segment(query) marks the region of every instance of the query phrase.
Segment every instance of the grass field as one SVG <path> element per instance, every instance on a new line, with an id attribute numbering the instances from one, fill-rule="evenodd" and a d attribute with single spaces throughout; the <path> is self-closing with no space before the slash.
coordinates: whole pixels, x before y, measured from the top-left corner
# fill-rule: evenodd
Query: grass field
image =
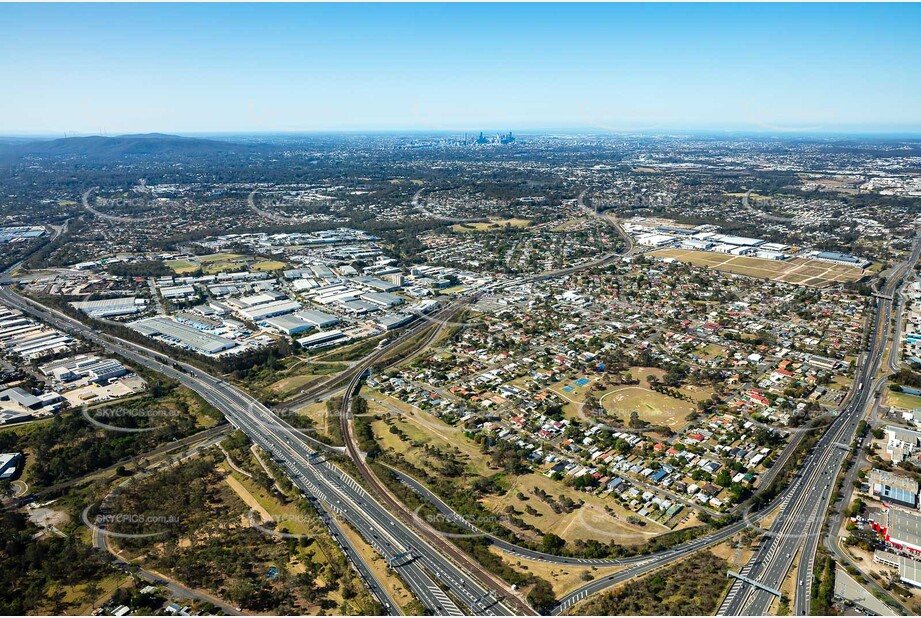
<path id="1" fill-rule="evenodd" d="M 912 410 L 917 408 L 921 408 L 921 397 L 916 396 L 901 392 L 895 392 L 886 390 L 886 405 L 898 407 Z"/>
<path id="2" fill-rule="evenodd" d="M 264 523 L 270 520 L 281 522 L 276 529 L 280 532 L 295 534 L 322 534 L 326 532 L 319 523 L 301 514 L 295 502 L 283 504 L 267 490 L 250 479 L 230 469 L 225 462 L 219 466 L 229 474 L 223 479 L 243 502 L 258 513 Z M 326 556 L 321 552 L 313 552 L 317 558 L 323 560 Z M 249 520 L 247 516 L 245 525 L 249 525 Z"/>
<path id="3" fill-rule="evenodd" d="M 394 426 L 404 432 L 410 441 L 433 446 L 445 452 L 451 452 L 472 472 L 482 476 L 494 475 L 496 471 L 488 466 L 488 459 L 484 457 L 475 443 L 469 439 L 458 429 L 425 412 L 397 399 L 371 390 L 364 392 L 371 413 L 386 415 L 392 419 Z M 373 421 L 372 429 L 383 448 L 391 448 L 413 465 L 429 468 L 424 451 L 420 448 L 412 448 L 395 434 L 390 433 L 388 425 L 383 421 Z"/>
<path id="4" fill-rule="evenodd" d="M 726 350 L 724 347 L 714 343 L 709 343 L 704 347 L 696 352 L 697 354 L 706 359 L 714 359 L 724 356 Z"/>
<path id="5" fill-rule="evenodd" d="M 590 394 L 599 399 L 609 392 L 621 387 L 611 385 L 604 381 L 602 376 L 589 374 L 584 376 L 580 374 L 574 379 L 570 376 L 559 382 L 548 386 L 548 389 L 560 397 L 564 402 L 563 410 L 565 417 L 573 419 L 586 419 L 582 405 Z M 642 385 L 646 384 L 646 378 L 651 375 L 661 379 L 665 373 L 663 369 L 632 366 L 624 373 L 628 373 Z M 517 381 L 512 381 L 511 384 L 517 386 L 524 386 L 527 380 L 523 378 Z M 589 378 L 589 383 L 584 386 L 578 386 L 577 381 L 583 378 Z M 600 390 L 595 390 L 595 385 L 600 383 L 604 387 Z"/>
<path id="6" fill-rule="evenodd" d="M 488 222 L 462 223 L 456 224 L 452 226 L 452 230 L 459 232 L 472 232 L 493 230 L 509 226 L 517 228 L 527 228 L 530 224 L 530 220 L 515 218 L 509 219 L 492 219 Z"/>
<path id="7" fill-rule="evenodd" d="M 543 532 L 552 532 L 569 541 L 594 539 L 606 543 L 612 541 L 625 545 L 639 545 L 670 530 L 664 526 L 649 520 L 645 526 L 629 523 L 626 519 L 631 513 L 611 500 L 576 490 L 540 474 L 530 474 L 517 477 L 508 491 L 500 496 L 487 496 L 480 501 L 494 513 L 503 513 L 509 505 L 521 513 L 518 517 L 535 526 Z M 585 504 L 569 513 L 555 513 L 550 505 L 533 494 L 534 488 L 541 488 L 553 497 L 566 496 L 577 502 L 581 499 Z M 539 515 L 533 515 L 525 511 L 527 506 L 532 507 Z M 605 505 L 613 508 L 613 515 L 605 511 Z M 528 500 L 521 500 L 517 496 L 520 491 Z"/>
<path id="8" fill-rule="evenodd" d="M 586 217 L 576 217 L 578 218 L 569 219 L 550 229 L 550 231 L 555 232 L 562 232 L 569 231 L 574 228 L 576 228 L 584 224 L 587 219 Z"/>
<path id="9" fill-rule="evenodd" d="M 287 371 L 287 375 L 268 385 L 268 389 L 285 397 L 291 396 L 307 386 L 330 378 L 335 374 L 347 369 L 347 365 L 339 363 L 314 363 L 310 364 L 302 364 Z"/>
<path id="10" fill-rule="evenodd" d="M 230 271 L 238 271 L 252 262 L 253 258 L 242 254 L 224 253 L 219 253 L 202 256 L 198 256 L 191 260 L 180 259 L 164 262 L 178 275 L 192 273 L 200 268 L 204 274 L 215 274 Z M 285 266 L 283 262 L 265 260 L 252 266 L 253 270 L 276 270 Z"/>
<path id="11" fill-rule="evenodd" d="M 723 194 L 730 197 L 744 197 L 745 192 L 727 192 Z M 751 198 L 756 199 L 762 198 L 769 199 L 769 196 L 761 195 L 753 192 L 750 195 Z"/>
<path id="12" fill-rule="evenodd" d="M 651 255 L 662 258 L 671 258 L 697 266 L 701 266 L 735 274 L 814 287 L 821 287 L 838 283 L 857 281 L 865 275 L 865 271 L 857 267 L 829 263 L 803 258 L 795 258 L 779 261 L 701 251 L 678 249 L 664 249 L 651 252 Z"/>
<path id="13" fill-rule="evenodd" d="M 240 259 L 236 260 L 214 261 L 202 264 L 202 270 L 203 274 L 218 274 L 224 272 L 237 272 L 242 270 L 247 266 L 248 262 L 246 259 Z"/>
<path id="14" fill-rule="evenodd" d="M 178 275 L 186 274 L 195 272 L 199 269 L 199 265 L 187 260 L 171 260 L 164 263 Z"/>
<path id="15" fill-rule="evenodd" d="M 544 561 L 532 560 L 510 555 L 494 547 L 490 547 L 489 551 L 498 556 L 508 565 L 519 570 L 530 573 L 547 581 L 551 584 L 557 599 L 561 597 L 586 583 L 582 576 L 586 572 L 590 573 L 593 579 L 599 579 L 613 574 L 625 568 L 624 566 L 604 566 L 582 567 L 575 565 L 561 565 Z"/>
<path id="16" fill-rule="evenodd" d="M 616 415 L 625 421 L 630 418 L 630 413 L 635 410 L 641 419 L 652 425 L 663 425 L 675 430 L 687 424 L 687 417 L 696 409 L 692 403 L 674 398 L 651 390 L 641 385 L 620 387 L 603 396 L 600 400 L 604 409 Z"/>
<path id="17" fill-rule="evenodd" d="M 54 593 L 59 592 L 63 594 L 62 602 L 70 605 L 68 612 L 73 615 L 89 615 L 110 598 L 117 588 L 124 588 L 128 591 L 132 588 L 134 581 L 127 573 L 116 573 L 97 582 L 99 586 L 99 593 L 93 601 L 89 599 L 88 594 L 91 590 L 88 584 L 83 583 L 72 586 L 58 585 L 50 587 L 45 597 L 51 597 Z M 50 601 L 42 613 L 54 614 L 53 605 Z"/>
<path id="18" fill-rule="evenodd" d="M 267 388 L 285 397 L 292 395 L 305 387 L 326 377 L 313 374 L 302 374 L 283 378 L 272 384 Z"/>
<path id="19" fill-rule="evenodd" d="M 243 254 L 225 253 L 217 253 L 197 257 L 197 260 L 202 263 L 225 261 L 231 260 L 243 257 Z"/>
<path id="20" fill-rule="evenodd" d="M 250 270 L 254 272 L 267 272 L 284 269 L 288 265 L 284 262 L 273 260 L 267 260 L 263 261 L 257 262 L 250 266 Z"/>

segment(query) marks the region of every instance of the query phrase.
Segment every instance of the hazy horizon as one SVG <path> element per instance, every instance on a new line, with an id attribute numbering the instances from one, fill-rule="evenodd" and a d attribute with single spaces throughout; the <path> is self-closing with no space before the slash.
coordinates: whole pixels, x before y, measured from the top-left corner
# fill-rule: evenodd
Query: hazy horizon
<path id="1" fill-rule="evenodd" d="M 648 5 L 456 4 L 435 5 L 293 4 L 112 5 L 3 4 L 0 11 L 7 35 L 0 41 L 0 80 L 11 87 L 0 101 L 0 134 L 45 136 L 141 133 L 203 134 L 469 131 L 487 127 L 515 130 L 643 132 L 738 132 L 806 134 L 899 134 L 921 132 L 921 46 L 915 31 L 921 16 L 921 5 L 652 4 Z"/>
<path id="2" fill-rule="evenodd" d="M 235 137 L 269 137 L 350 136 L 456 136 L 463 134 L 474 136 L 481 132 L 488 136 L 510 132 L 519 136 L 581 135 L 588 136 L 674 136 L 794 138 L 865 138 L 912 139 L 921 138 L 921 129 L 891 130 L 880 129 L 811 131 L 752 129 L 688 128 L 664 128 L 656 130 L 600 130 L 590 127 L 516 127 L 486 128 L 475 127 L 467 129 L 366 128 L 346 129 L 280 130 L 249 131 L 245 130 L 187 131 L 152 130 L 148 131 L 129 131 L 114 133 L 84 132 L 24 132 L 20 133 L 0 131 L 0 139 L 33 140 L 50 140 L 63 138 L 149 136 L 156 135 L 208 139 L 227 139 Z"/>

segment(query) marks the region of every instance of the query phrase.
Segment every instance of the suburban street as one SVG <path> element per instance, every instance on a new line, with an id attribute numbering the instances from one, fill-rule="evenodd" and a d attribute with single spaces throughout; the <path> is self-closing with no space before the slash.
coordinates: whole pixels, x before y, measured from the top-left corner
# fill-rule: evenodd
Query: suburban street
<path id="1" fill-rule="evenodd" d="M 1 289 L 0 298 L 55 325 L 90 339 L 130 359 L 162 372 L 194 389 L 226 414 L 228 419 L 288 469 L 289 475 L 304 494 L 319 501 L 315 504 L 333 514 L 328 524 L 363 578 L 384 606 L 396 613 L 395 605 L 342 533 L 337 518 L 347 521 L 388 561 L 393 561 L 401 576 L 420 601 L 438 613 L 453 616 L 463 612 L 452 599 L 458 599 L 471 613 L 509 615 L 513 609 L 496 598 L 492 591 L 501 586 L 490 574 L 480 571 L 479 583 L 442 554 L 452 555 L 462 563 L 469 559 L 454 546 L 428 532 L 429 543 L 437 543 L 441 551 L 434 550 L 411 527 L 413 518 L 390 515 L 401 506 L 391 502 L 389 511 L 338 468 L 325 461 L 304 441 L 307 437 L 246 393 L 192 366 L 172 361 L 163 355 L 133 343 L 98 334 L 76 320 L 26 301 L 7 288 Z M 581 587 L 561 599 L 553 613 L 560 613 L 591 595 L 719 543 L 744 529 L 749 523 L 738 522 L 716 532 L 657 554 L 614 560 L 593 560 L 547 555 L 493 539 L 500 548 L 513 555 L 572 565 L 630 565 L 624 571 Z M 403 331 L 395 342 L 407 339 L 426 329 L 432 331 L 419 348 L 426 349 L 442 327 L 460 314 L 472 298 L 465 298 L 454 303 Z M 342 419 L 347 419 L 347 404 L 366 370 L 386 354 L 394 343 L 372 353 L 335 380 L 336 384 L 348 376 Z M 619 255 L 615 253 L 573 268 L 532 276 L 513 285 L 554 277 L 603 264 Z M 774 502 L 816 505 L 814 500 L 804 501 L 799 480 Z M 505 599 L 521 613 L 534 612 L 507 589 Z M 869 391 L 865 391 L 851 402 L 852 410 L 858 401 L 866 401 Z M 303 396 L 316 397 L 325 394 L 321 389 Z M 452 593 L 447 597 L 434 579 Z M 317 448 L 324 446 L 310 437 L 309 442 Z M 362 462 L 360 454 L 352 451 L 352 457 Z M 878 298 L 881 310 L 889 306 Z M 416 491 L 426 494 L 423 487 L 415 486 Z M 481 585 L 492 579 L 493 587 Z M 621 231 L 611 218 L 605 219 Z M 737 596 L 731 592 L 728 603 Z M 634 248 L 628 241 L 628 252 Z M 345 432 L 350 424 L 343 422 Z M 818 465 L 828 465 L 823 459 Z"/>
<path id="2" fill-rule="evenodd" d="M 909 258 L 888 278 L 884 290 L 876 296 L 875 316 L 871 331 L 868 353 L 863 364 L 859 366 L 854 381 L 858 393 L 841 411 L 814 448 L 792 486 L 790 493 L 768 533 L 768 540 L 762 544 L 740 574 L 778 592 L 796 556 L 801 550 L 794 603 L 796 615 L 807 615 L 811 598 L 812 568 L 828 505 L 835 491 L 835 483 L 843 463 L 849 454 L 858 425 L 869 405 L 885 383 L 885 378 L 876 377 L 888 344 L 894 304 L 892 298 L 906 271 L 916 264 L 921 254 L 921 240 L 916 240 Z M 719 615 L 756 615 L 768 612 L 775 595 L 767 590 L 737 579 L 720 608 Z"/>
<path id="3" fill-rule="evenodd" d="M 888 615 L 921 613 L 921 104 L 921 1 L 818 8 L 788 3 L 725 6 L 695 1 L 677 11 L 655 3 L 375 5 L 328 3 L 232 4 L 101 5 L 85 11 L 27 2 L 0 6 L 9 61 L 0 150 L 0 483 L 2 505 L 0 615 L 605 616 Z"/>

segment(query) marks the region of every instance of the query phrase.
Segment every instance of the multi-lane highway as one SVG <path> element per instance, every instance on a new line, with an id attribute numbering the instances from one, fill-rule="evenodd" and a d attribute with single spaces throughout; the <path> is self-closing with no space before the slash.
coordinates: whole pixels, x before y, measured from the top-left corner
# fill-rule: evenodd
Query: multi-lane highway
<path id="1" fill-rule="evenodd" d="M 162 354 L 131 342 L 100 334 L 85 324 L 19 296 L 8 287 L 0 288 L 0 301 L 32 314 L 62 330 L 68 331 L 117 353 L 130 361 L 162 373 L 193 389 L 226 415 L 228 420 L 247 434 L 253 442 L 272 454 L 287 470 L 292 480 L 305 495 L 314 497 L 317 505 L 334 513 L 336 517 L 328 518 L 338 541 L 372 591 L 390 613 L 397 614 L 398 610 L 361 556 L 336 529 L 342 520 L 347 522 L 388 560 L 405 554 L 405 560 L 395 562 L 395 569 L 416 597 L 431 611 L 439 615 L 460 615 L 459 602 L 470 613 L 488 615 L 512 615 L 511 609 L 470 575 L 418 537 L 406 523 L 394 517 L 337 467 L 327 462 L 315 463 L 318 453 L 306 445 L 298 432 L 254 398 L 231 385 L 193 366 L 175 361 Z"/>
<path id="2" fill-rule="evenodd" d="M 348 402 L 360 382 L 363 371 L 385 355 L 389 349 L 377 350 L 337 378 L 336 383 L 346 382 L 342 421 L 349 452 L 375 493 L 374 497 L 336 466 L 324 461 L 305 441 L 303 434 L 245 392 L 192 366 L 181 363 L 134 343 L 99 334 L 84 324 L 18 296 L 11 288 L 0 289 L 0 300 L 101 345 L 137 363 L 169 375 L 200 393 L 287 470 L 294 484 L 322 510 L 335 515 L 324 519 L 370 588 L 391 614 L 399 611 L 340 527 L 346 522 L 391 563 L 416 597 L 432 612 L 449 616 L 466 612 L 489 615 L 533 612 L 520 599 L 502 590 L 504 584 L 471 562 L 468 557 L 425 524 L 408 517 L 404 505 L 397 503 L 375 477 L 367 475 L 348 422 Z M 763 544 L 743 574 L 767 584 L 780 583 L 804 540 L 817 539 L 835 477 L 862 412 L 879 383 L 873 381 L 885 347 L 893 301 L 887 299 L 904 271 L 918 259 L 921 242 L 914 245 L 911 258 L 890 278 L 883 293 L 878 296 L 870 350 L 855 379 L 856 391 L 809 457 L 798 479 L 760 513 L 779 505 L 783 511 L 774 523 L 769 541 Z M 553 613 L 560 613 L 591 595 L 726 540 L 751 525 L 753 517 L 661 553 L 608 562 L 628 566 L 617 574 L 589 583 L 561 599 Z M 452 320 L 485 291 L 462 298 L 399 334 L 390 348 L 430 327 L 432 331 L 419 347 L 427 347 L 443 325 Z M 735 583 L 722 609 L 726 612 L 766 610 L 771 598 L 758 589 Z M 491 290 L 539 281 L 606 264 L 623 254 L 612 253 L 589 263 L 491 286 Z M 562 563 L 580 564 L 592 562 L 553 556 Z M 513 553 L 524 549 L 513 546 L 502 548 Z"/>
<path id="3" fill-rule="evenodd" d="M 796 480 L 762 510 L 718 531 L 663 552 L 649 556 L 650 560 L 628 567 L 614 575 L 591 582 L 561 598 L 553 613 L 560 614 L 590 596 L 688 556 L 693 553 L 722 542 L 750 527 L 778 507 L 793 504 L 802 505 L 804 497 L 815 513 L 820 504 L 825 505 L 834 486 L 834 473 L 824 468 L 835 466 L 825 455 L 831 453 L 839 463 L 847 452 L 836 444 L 853 436 L 860 417 L 852 412 L 856 409 L 863 410 L 871 395 L 876 370 L 885 347 L 892 304 L 887 298 L 898 281 L 911 266 L 917 262 L 921 253 L 921 238 L 915 242 L 909 259 L 888 279 L 885 292 L 876 297 L 876 307 L 871 329 L 870 352 L 864 356 L 865 362 L 859 366 L 854 389 L 846 407 L 839 415 L 818 444 L 813 448 Z M 751 588 L 736 581 L 720 611 L 727 614 L 738 607 L 741 588 Z M 787 560 L 787 569 L 797 550 L 795 542 L 771 553 L 771 562 Z M 773 542 L 762 544 L 760 562 L 757 553 L 750 563 L 764 562 Z M 814 476 L 817 469 L 819 478 L 829 479 L 821 483 L 822 488 Z M 776 574 L 782 568 L 775 566 L 770 569 Z M 809 585 L 811 578 L 805 578 L 804 585 Z M 823 506 L 818 518 L 825 516 Z M 806 517 L 800 516 L 801 522 L 811 516 L 807 513 Z M 800 542 L 809 536 L 802 533 Z M 749 567 L 743 574 L 752 573 Z M 787 535 L 794 541 L 796 535 Z M 743 593 L 748 596 L 751 591 L 747 590 Z M 747 614 L 759 614 L 753 610 Z M 813 482 L 803 481 L 806 477 Z"/>
<path id="4" fill-rule="evenodd" d="M 886 379 L 877 375 L 888 343 L 893 311 L 893 297 L 905 273 L 916 264 L 921 254 L 921 239 L 915 241 L 909 258 L 890 275 L 883 290 L 875 296 L 875 312 L 870 334 L 869 349 L 855 375 L 856 395 L 850 399 L 812 450 L 768 532 L 768 538 L 761 545 L 740 574 L 776 591 L 780 589 L 795 559 L 799 555 L 797 579 L 795 583 L 795 612 L 799 615 L 808 615 L 815 554 L 828 505 L 836 490 L 836 480 L 844 461 L 850 453 L 859 422 Z M 733 584 L 719 611 L 720 615 L 759 615 L 767 612 L 776 597 L 769 591 L 738 579 Z"/>
<path id="5" fill-rule="evenodd" d="M 343 517 L 397 569 L 417 598 L 432 612 L 449 615 L 461 613 L 455 600 L 475 614 L 511 614 L 511 605 L 520 613 L 535 613 L 528 605 L 510 593 L 505 601 L 498 589 L 505 585 L 457 548 L 437 535 L 433 529 L 424 525 L 417 527 L 440 549 L 436 551 L 411 528 L 419 522 L 402 520 L 392 515 L 339 469 L 326 462 L 316 463 L 316 454 L 304 441 L 305 436 L 248 394 L 190 365 L 176 362 L 165 355 L 131 342 L 100 334 L 78 321 L 19 296 L 9 287 L 0 290 L 0 299 L 62 329 L 79 335 L 138 363 L 170 376 L 196 391 L 223 412 L 230 421 L 287 467 L 294 482 L 301 490 Z M 489 291 L 570 274 L 607 263 L 619 254 L 613 253 L 593 261 L 519 280 L 495 284 L 458 300 L 440 311 L 431 319 L 405 330 L 399 337 L 404 340 L 427 328 L 433 330 L 423 342 L 422 349 L 428 346 L 443 324 L 455 318 L 470 303 Z M 359 572 L 385 607 L 396 613 L 397 609 L 354 548 L 349 546 L 343 534 L 337 535 Z M 349 381 L 349 393 L 354 392 L 362 372 L 387 351 L 382 349 L 363 360 L 352 374 L 339 377 Z M 445 556 L 451 556 L 483 580 L 496 585 L 493 589 L 483 586 Z M 402 505 L 392 501 L 389 508 L 400 512 Z M 338 523 L 332 519 L 328 522 L 334 531 Z M 363 463 L 359 454 L 352 452 L 357 462 Z M 384 491 L 378 495 L 387 500 L 390 496 Z M 365 479 L 380 483 L 374 476 Z"/>

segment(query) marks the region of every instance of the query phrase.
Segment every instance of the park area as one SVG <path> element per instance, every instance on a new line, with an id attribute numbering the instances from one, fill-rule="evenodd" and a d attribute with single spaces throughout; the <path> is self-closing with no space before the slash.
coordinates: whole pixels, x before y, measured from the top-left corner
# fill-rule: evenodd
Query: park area
<path id="1" fill-rule="evenodd" d="M 451 229 L 458 232 L 476 232 L 500 229 L 507 227 L 520 228 L 525 228 L 530 225 L 530 221 L 525 219 L 513 218 L 509 219 L 492 219 L 487 222 L 469 222 L 454 224 Z"/>
<path id="2" fill-rule="evenodd" d="M 659 258 L 670 258 L 686 263 L 740 275 L 814 287 L 822 287 L 839 283 L 858 281 L 866 275 L 866 271 L 858 267 L 804 258 L 792 258 L 785 260 L 773 260 L 702 251 L 678 249 L 660 249 L 649 254 Z"/>
<path id="3" fill-rule="evenodd" d="M 650 378 L 661 381 L 665 373 L 662 369 L 632 366 L 626 373 L 636 380 L 628 384 L 611 383 L 600 375 L 588 377 L 571 377 L 550 386 L 549 389 L 564 400 L 564 414 L 571 419 L 587 419 L 584 405 L 589 396 L 595 397 L 607 413 L 626 423 L 634 411 L 648 426 L 663 426 L 677 432 L 687 426 L 689 417 L 696 411 L 697 401 L 709 398 L 714 391 L 709 387 L 686 385 L 676 389 L 677 397 L 653 389 L 648 386 Z M 716 346 L 711 352 L 717 354 L 722 348 Z"/>
<path id="4" fill-rule="evenodd" d="M 687 425 L 687 418 L 695 411 L 696 407 L 694 403 L 651 390 L 642 386 L 622 386 L 602 396 L 600 402 L 605 410 L 624 420 L 629 419 L 631 412 L 635 411 L 642 420 L 653 426 L 665 426 L 676 432 Z"/>
<path id="5" fill-rule="evenodd" d="M 579 540 L 596 540 L 606 544 L 610 542 L 628 546 L 640 545 L 671 530 L 666 525 L 636 516 L 615 501 L 592 493 L 582 492 L 550 478 L 543 474 L 528 474 L 509 478 L 510 488 L 502 494 L 482 496 L 481 502 L 492 513 L 508 513 L 511 506 L 517 517 L 535 527 L 537 531 L 516 530 L 520 535 L 538 541 L 544 533 L 554 533 L 569 542 Z"/>
<path id="6" fill-rule="evenodd" d="M 164 263 L 178 275 L 186 275 L 200 272 L 205 275 L 227 272 L 236 272 L 246 269 L 257 272 L 280 270 L 286 267 L 286 263 L 275 260 L 267 260 L 248 255 L 229 253 L 219 253 L 208 255 L 198 256 L 187 259 L 170 260 Z"/>

